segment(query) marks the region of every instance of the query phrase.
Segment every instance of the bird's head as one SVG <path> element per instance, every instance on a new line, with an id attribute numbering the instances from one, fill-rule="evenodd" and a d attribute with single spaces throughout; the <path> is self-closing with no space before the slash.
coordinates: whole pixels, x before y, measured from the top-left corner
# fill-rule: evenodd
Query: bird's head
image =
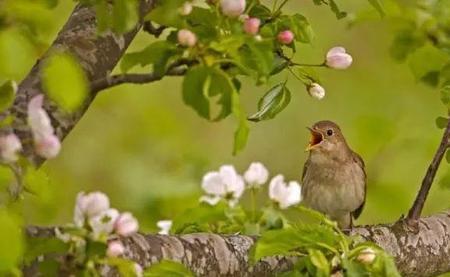
<path id="1" fill-rule="evenodd" d="M 318 153 L 327 154 L 335 156 L 345 155 L 348 151 L 348 147 L 346 142 L 338 125 L 334 122 L 325 120 L 326 121 L 320 121 L 316 123 L 310 128 L 308 128 L 311 134 L 311 138 L 309 144 L 306 149 L 312 153 Z"/>

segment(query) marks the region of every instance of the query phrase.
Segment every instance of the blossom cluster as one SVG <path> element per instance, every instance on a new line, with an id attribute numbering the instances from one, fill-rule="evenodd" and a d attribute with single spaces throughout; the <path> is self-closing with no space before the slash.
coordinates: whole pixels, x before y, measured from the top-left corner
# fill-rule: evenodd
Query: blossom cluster
<path id="1" fill-rule="evenodd" d="M 246 189 L 258 189 L 268 182 L 269 178 L 269 173 L 266 167 L 261 162 L 253 162 L 242 176 L 238 174 L 233 165 L 224 165 L 220 167 L 218 171 L 213 171 L 206 173 L 203 177 L 201 186 L 205 193 L 199 200 L 205 202 L 211 205 L 216 205 L 219 201 L 224 200 L 228 202 L 231 207 L 236 205 Z M 278 205 L 280 209 L 285 209 L 291 206 L 296 205 L 302 200 L 301 191 L 301 187 L 299 183 L 295 181 L 286 182 L 283 176 L 279 174 L 272 178 L 269 183 L 269 198 Z"/>

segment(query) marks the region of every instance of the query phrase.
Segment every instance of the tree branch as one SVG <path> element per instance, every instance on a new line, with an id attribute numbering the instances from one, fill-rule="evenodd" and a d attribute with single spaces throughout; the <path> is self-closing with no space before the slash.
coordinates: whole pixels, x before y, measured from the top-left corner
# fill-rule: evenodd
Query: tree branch
<path id="1" fill-rule="evenodd" d="M 159 37 L 166 28 L 167 27 L 162 25 L 158 27 L 156 27 L 154 26 L 151 21 L 145 21 L 143 24 L 143 30 L 151 35 L 152 35 L 156 38 L 160 38 Z"/>
<path id="2" fill-rule="evenodd" d="M 291 257 L 278 256 L 265 258 L 253 265 L 249 262 L 248 252 L 256 241 L 254 237 L 239 235 L 224 235 L 201 233 L 173 236 L 136 234 L 130 237 L 122 238 L 122 242 L 125 246 L 125 256 L 144 267 L 148 267 L 163 259 L 168 259 L 183 263 L 198 276 L 272 276 L 292 268 L 295 260 Z M 350 234 L 360 236 L 364 240 L 374 242 L 394 256 L 398 268 L 403 276 L 431 276 L 450 271 L 450 211 L 418 220 L 418 229 L 412 230 L 409 225 L 402 221 L 392 224 L 355 227 Z M 45 237 L 54 236 L 53 228 L 29 227 L 26 234 L 35 237 Z M 110 268 L 104 268 L 102 276 L 116 276 L 115 271 Z"/>
<path id="3" fill-rule="evenodd" d="M 421 187 L 411 208 L 406 219 L 410 222 L 416 220 L 420 217 L 422 211 L 427 197 L 437 171 L 444 155 L 446 151 L 449 146 L 450 132 L 450 121 L 449 119 L 439 146 L 428 168 L 425 176 L 422 181 Z"/>

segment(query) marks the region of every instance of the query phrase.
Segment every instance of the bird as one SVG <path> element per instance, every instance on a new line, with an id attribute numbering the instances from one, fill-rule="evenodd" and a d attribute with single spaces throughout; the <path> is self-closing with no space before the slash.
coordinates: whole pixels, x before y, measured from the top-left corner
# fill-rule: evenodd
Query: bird
<path id="1" fill-rule="evenodd" d="M 302 176 L 302 189 L 303 199 L 305 206 L 325 214 L 331 219 L 337 222 L 340 229 L 351 229 L 353 225 L 353 219 L 357 219 L 360 215 L 364 207 L 367 187 L 367 178 L 363 159 L 349 147 L 345 139 L 339 126 L 334 122 L 327 120 L 316 122 L 310 129 L 311 139 L 305 151 L 309 151 L 309 155 L 304 165 Z"/>

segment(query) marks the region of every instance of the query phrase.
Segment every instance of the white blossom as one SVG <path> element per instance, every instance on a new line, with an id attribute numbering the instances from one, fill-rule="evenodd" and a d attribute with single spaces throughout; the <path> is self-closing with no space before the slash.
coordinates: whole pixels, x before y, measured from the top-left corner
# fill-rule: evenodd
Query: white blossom
<path id="1" fill-rule="evenodd" d="M 353 59 L 352 60 L 352 56 L 347 53 L 345 48 L 341 47 L 337 46 L 339 47 L 334 47 L 330 49 L 327 53 L 325 62 L 328 67 L 336 69 L 345 69 L 349 67 L 352 63 Z"/>
<path id="2" fill-rule="evenodd" d="M 143 276 L 143 272 L 144 272 L 142 267 L 137 263 L 135 263 L 134 266 L 136 277 L 141 277 Z"/>
<path id="3" fill-rule="evenodd" d="M 317 83 L 312 83 L 308 88 L 308 92 L 312 97 L 317 99 L 320 100 L 325 97 L 325 90 L 322 86 Z"/>
<path id="4" fill-rule="evenodd" d="M 241 15 L 245 10 L 246 5 L 246 1 L 244 0 L 221 0 L 220 3 L 221 9 L 223 14 L 229 17 L 237 17 Z"/>
<path id="5" fill-rule="evenodd" d="M 113 232 L 114 226 L 116 221 L 119 216 L 119 212 L 115 209 L 110 208 L 89 219 L 89 225 L 91 226 L 94 238 L 99 238 L 102 234 L 104 235 L 108 235 Z"/>
<path id="6" fill-rule="evenodd" d="M 269 187 L 269 196 L 273 201 L 277 202 L 281 209 L 285 209 L 296 204 L 300 203 L 301 199 L 301 188 L 298 182 L 294 181 L 290 181 L 287 185 L 282 175 L 276 175 L 271 181 Z"/>
<path id="7" fill-rule="evenodd" d="M 124 236 L 128 236 L 133 234 L 137 232 L 139 228 L 139 224 L 137 220 L 131 213 L 127 212 L 120 214 L 116 221 L 114 225 L 114 228 L 117 234 Z"/>
<path id="8" fill-rule="evenodd" d="M 247 183 L 248 184 L 252 186 L 260 186 L 266 183 L 268 179 L 269 175 L 269 173 L 267 169 L 262 163 L 258 162 L 252 162 L 246 172 L 244 174 L 244 179 Z"/>
<path id="9" fill-rule="evenodd" d="M 230 204 L 236 203 L 230 200 L 238 200 L 242 196 L 245 187 L 243 179 L 239 174 L 237 174 L 233 166 L 229 165 L 221 166 L 218 172 L 209 172 L 204 175 L 202 182 L 202 187 L 207 195 L 203 197 L 199 200 L 207 202 L 213 205 L 217 204 L 220 199 L 226 199 L 231 201 Z"/>
<path id="10" fill-rule="evenodd" d="M 109 205 L 110 206 L 108 197 L 104 193 L 98 192 L 93 192 L 86 194 L 84 192 L 80 192 L 77 196 L 74 213 L 74 221 L 75 225 L 79 227 L 83 227 L 85 223 L 86 219 L 89 219 L 96 216 L 109 209 Z"/>
<path id="11" fill-rule="evenodd" d="M 35 141 L 35 147 L 36 153 L 40 156 L 44 158 L 49 159 L 56 157 L 59 153 L 61 148 L 61 144 L 59 138 L 55 135 L 52 134 Z"/>
<path id="12" fill-rule="evenodd" d="M 189 2 L 185 2 L 179 9 L 179 13 L 184 16 L 189 15 L 192 11 L 193 8 L 191 3 Z"/>
<path id="13" fill-rule="evenodd" d="M 171 220 L 161 220 L 157 222 L 157 227 L 161 230 L 157 233 L 163 235 L 168 235 L 173 223 Z"/>
<path id="14" fill-rule="evenodd" d="M 0 137 L 0 155 L 2 160 L 7 163 L 12 163 L 17 161 L 19 157 L 18 158 L 18 153 L 22 150 L 22 146 L 20 141 L 19 138 L 14 134 L 12 133 L 7 135 Z"/>

